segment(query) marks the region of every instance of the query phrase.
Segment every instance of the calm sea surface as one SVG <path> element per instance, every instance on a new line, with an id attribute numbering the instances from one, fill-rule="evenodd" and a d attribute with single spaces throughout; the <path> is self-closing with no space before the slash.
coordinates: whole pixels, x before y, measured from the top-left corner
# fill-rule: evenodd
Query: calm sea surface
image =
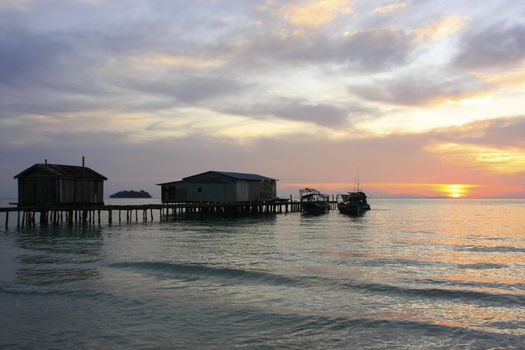
<path id="1" fill-rule="evenodd" d="M 296 213 L 257 217 L 184 219 L 168 222 L 104 225 L 90 228 L 58 227 L 4 230 L 4 217 L 0 216 L 0 349 L 223 349 L 227 348 L 268 349 L 350 348 L 363 349 L 456 349 L 525 348 L 525 200 L 371 200 L 372 210 L 363 217 L 351 218 L 335 211 L 319 216 L 306 216 Z"/>

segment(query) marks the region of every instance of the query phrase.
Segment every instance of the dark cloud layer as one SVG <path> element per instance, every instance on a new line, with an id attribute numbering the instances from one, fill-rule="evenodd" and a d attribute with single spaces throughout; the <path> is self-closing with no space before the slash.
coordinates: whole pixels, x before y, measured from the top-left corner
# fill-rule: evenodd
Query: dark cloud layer
<path id="1" fill-rule="evenodd" d="M 272 99 L 264 98 L 261 102 L 250 105 L 245 104 L 227 108 L 223 112 L 258 118 L 262 118 L 275 117 L 287 120 L 307 122 L 323 126 L 335 128 L 350 124 L 354 120 L 362 120 L 370 116 L 380 113 L 374 108 L 369 107 L 357 102 L 349 102 L 343 105 L 337 104 L 332 104 L 324 102 L 316 103 L 303 99 L 285 99 L 287 98 Z"/>
<path id="2" fill-rule="evenodd" d="M 29 85 L 37 83 L 41 83 L 49 79 L 51 75 L 57 75 L 60 71 L 60 62 L 63 56 L 72 51 L 71 45 L 60 38 L 29 32 L 23 29 L 4 29 L 0 35 L 0 85 L 10 86 Z"/>
<path id="3" fill-rule="evenodd" d="M 365 85 L 354 85 L 349 87 L 350 93 L 371 101 L 376 101 L 401 105 L 411 105 L 415 106 L 428 104 L 440 99 L 449 99 L 453 100 L 486 88 L 486 84 L 469 75 L 452 76 L 440 75 L 424 74 L 424 72 L 413 72 L 415 74 L 398 76 L 399 77 L 372 81 Z"/>
<path id="4" fill-rule="evenodd" d="M 460 43 L 460 50 L 454 60 L 456 66 L 472 69 L 487 68 L 493 68 L 522 62 L 525 57 L 525 24 L 521 23 L 511 24 L 505 22 L 501 22 L 486 28 L 480 29 L 473 27 L 462 39 Z"/>
<path id="5" fill-rule="evenodd" d="M 165 96 L 172 98 L 177 101 L 190 104 L 217 97 L 233 95 L 239 93 L 247 88 L 247 84 L 237 80 L 224 77 L 211 75 L 205 76 L 181 73 L 179 74 L 170 74 L 155 80 L 151 80 L 147 78 L 135 79 L 130 79 L 122 83 L 122 88 L 136 90 L 146 94 L 151 94 Z"/>
<path id="6" fill-rule="evenodd" d="M 356 70 L 370 71 L 387 69 L 393 66 L 405 63 L 412 49 L 412 37 L 400 30 L 375 29 L 355 32 L 346 36 L 333 37 L 324 33 L 310 33 L 297 35 L 267 34 L 246 38 L 244 45 L 238 59 L 245 64 L 273 65 L 277 62 L 281 64 L 329 63 L 343 65 Z"/>
<path id="7" fill-rule="evenodd" d="M 490 144 L 494 145 L 517 146 L 525 147 L 525 116 L 520 116 L 518 117 L 510 117 L 491 120 L 489 124 L 485 129 L 484 139 Z"/>
<path id="8" fill-rule="evenodd" d="M 455 142 L 461 142 L 477 144 L 486 146 L 503 147 L 520 147 L 525 148 L 525 116 L 521 116 L 503 117 L 480 121 L 473 122 L 458 128 L 446 128 L 437 130 L 432 137 L 439 139 L 444 139 Z"/>

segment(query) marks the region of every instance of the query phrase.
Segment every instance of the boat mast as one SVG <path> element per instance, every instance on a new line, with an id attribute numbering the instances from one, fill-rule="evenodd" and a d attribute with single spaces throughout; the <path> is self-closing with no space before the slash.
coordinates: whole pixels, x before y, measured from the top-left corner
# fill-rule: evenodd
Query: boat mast
<path id="1" fill-rule="evenodd" d="M 357 169 L 357 191 L 360 191 L 360 187 L 359 176 L 359 166 Z"/>

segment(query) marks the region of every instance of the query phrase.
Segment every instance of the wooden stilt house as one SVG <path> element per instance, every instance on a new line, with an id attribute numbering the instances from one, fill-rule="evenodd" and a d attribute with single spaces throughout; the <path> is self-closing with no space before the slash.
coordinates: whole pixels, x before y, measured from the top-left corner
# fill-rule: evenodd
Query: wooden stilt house
<path id="1" fill-rule="evenodd" d="M 162 200 L 163 203 L 177 202 L 223 202 L 227 203 L 236 202 L 251 202 L 270 201 L 276 199 L 276 179 L 254 174 L 234 172 L 214 171 L 209 171 L 184 178 L 182 180 L 158 184 L 161 188 Z"/>
<path id="2" fill-rule="evenodd" d="M 103 185 L 106 177 L 87 167 L 70 165 L 50 164 L 46 163 L 39 163 L 34 165 L 18 174 L 14 178 L 18 180 L 18 205 L 23 207 L 30 206 L 53 206 L 83 204 L 98 205 L 103 205 Z"/>

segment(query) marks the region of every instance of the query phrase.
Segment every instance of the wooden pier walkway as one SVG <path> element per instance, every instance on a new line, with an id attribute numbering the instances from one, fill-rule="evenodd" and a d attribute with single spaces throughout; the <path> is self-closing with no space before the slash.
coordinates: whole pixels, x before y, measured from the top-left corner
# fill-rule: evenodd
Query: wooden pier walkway
<path id="1" fill-rule="evenodd" d="M 47 207 L 8 207 L 0 208 L 0 213 L 5 213 L 5 228 L 9 228 L 9 220 L 16 220 L 16 227 L 32 227 L 38 224 L 42 226 L 66 224 L 70 226 L 77 226 L 100 225 L 103 220 L 110 225 L 114 223 L 150 222 L 157 219 L 161 221 L 173 219 L 181 215 L 235 216 L 281 213 L 301 212 L 301 203 L 297 201 L 272 201 L 268 202 L 207 203 L 180 203 L 158 204 L 126 205 L 83 205 Z M 330 204 L 332 209 L 337 209 L 337 203 L 334 199 Z"/>

